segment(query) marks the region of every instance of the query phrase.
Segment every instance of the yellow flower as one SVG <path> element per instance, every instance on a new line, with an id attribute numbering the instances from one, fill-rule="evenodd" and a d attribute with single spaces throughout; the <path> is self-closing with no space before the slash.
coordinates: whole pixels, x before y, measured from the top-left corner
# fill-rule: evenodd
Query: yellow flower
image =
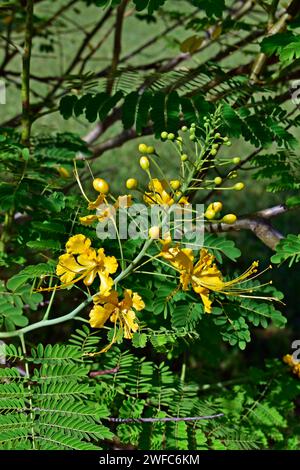
<path id="1" fill-rule="evenodd" d="M 205 249 L 201 249 L 199 259 L 195 264 L 193 250 L 186 248 L 181 249 L 180 246 L 170 247 L 170 240 L 167 240 L 163 245 L 161 256 L 169 262 L 180 274 L 180 283 L 183 290 L 188 290 L 191 286 L 194 291 L 199 294 L 204 305 L 204 309 L 206 313 L 211 313 L 212 309 L 212 302 L 209 297 L 210 292 L 218 292 L 229 295 L 238 295 L 248 290 L 242 290 L 234 287 L 257 272 L 257 267 L 258 263 L 254 262 L 247 271 L 237 278 L 230 281 L 224 281 L 221 273 L 214 262 L 215 258 Z"/>
<path id="2" fill-rule="evenodd" d="M 104 194 L 100 194 L 95 201 L 89 201 L 88 208 L 89 210 L 98 209 L 105 201 L 105 196 Z"/>
<path id="3" fill-rule="evenodd" d="M 85 226 L 90 226 L 96 221 L 100 222 L 104 222 L 106 220 L 114 217 L 114 210 L 121 208 L 126 208 L 132 205 L 132 199 L 130 195 L 119 196 L 115 204 L 112 206 L 108 204 L 103 194 L 100 194 L 96 200 L 97 201 L 89 202 L 88 207 L 89 210 L 98 210 L 98 213 L 91 215 L 84 216 L 79 218 L 81 224 Z M 101 207 L 101 213 L 99 210 Z"/>
<path id="4" fill-rule="evenodd" d="M 81 224 L 85 226 L 89 226 L 93 224 L 96 221 L 98 221 L 98 219 L 97 215 L 86 215 L 88 216 L 80 217 L 79 219 Z"/>
<path id="5" fill-rule="evenodd" d="M 299 361 L 295 361 L 292 355 L 291 355 L 288 354 L 283 357 L 283 361 L 292 369 L 293 374 L 295 374 L 299 379 L 300 377 L 300 363 Z"/>
<path id="6" fill-rule="evenodd" d="M 84 235 L 80 234 L 70 238 L 66 244 L 66 253 L 60 256 L 56 271 L 56 273 L 60 278 L 63 287 L 73 284 L 82 279 L 85 285 L 90 286 L 94 281 L 98 274 L 100 281 L 100 291 L 102 294 L 109 293 L 113 285 L 113 281 L 109 275 L 116 272 L 118 265 L 116 258 L 112 256 L 106 256 L 103 248 L 98 249 L 97 251 L 91 247 L 91 240 L 87 238 Z"/>
<path id="7" fill-rule="evenodd" d="M 156 204 L 161 205 L 166 205 L 170 206 L 175 203 L 174 199 L 174 195 L 172 189 L 166 180 L 160 180 L 155 178 L 151 180 L 148 186 L 150 192 L 145 192 L 144 199 L 145 202 L 150 205 Z M 188 204 L 188 201 L 186 197 L 182 197 L 178 202 L 180 204 Z"/>
<path id="8" fill-rule="evenodd" d="M 145 305 L 141 297 L 137 293 L 133 293 L 132 290 L 126 289 L 125 288 L 123 300 L 119 300 L 117 291 L 113 291 L 108 295 L 99 294 L 93 297 L 94 306 L 90 313 L 90 325 L 94 328 L 102 328 L 109 319 L 115 326 L 115 332 L 112 340 L 110 344 L 104 348 L 101 352 L 107 351 L 115 341 L 116 333 L 116 324 L 123 329 L 124 338 L 131 339 L 134 333 L 138 330 L 139 326 L 136 320 L 135 310 L 140 311 L 144 309 Z"/>

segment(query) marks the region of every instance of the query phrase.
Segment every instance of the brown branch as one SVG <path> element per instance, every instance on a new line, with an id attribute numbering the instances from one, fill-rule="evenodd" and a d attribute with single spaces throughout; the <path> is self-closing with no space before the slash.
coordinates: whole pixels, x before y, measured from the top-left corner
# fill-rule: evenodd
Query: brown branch
<path id="1" fill-rule="evenodd" d="M 203 420 L 215 419 L 224 416 L 224 413 L 219 413 L 217 414 L 204 416 L 194 417 L 176 417 L 154 418 L 108 418 L 106 419 L 110 422 L 119 423 L 144 423 L 167 422 L 189 422 Z"/>
<path id="2" fill-rule="evenodd" d="M 30 143 L 31 122 L 30 99 L 30 71 L 31 55 L 32 47 L 33 25 L 33 20 L 34 0 L 27 0 L 26 11 L 25 35 L 24 46 L 24 50 L 22 56 L 22 87 L 21 91 L 22 95 L 22 134 L 21 138 L 22 144 L 29 147 Z"/>
<path id="3" fill-rule="evenodd" d="M 116 20 L 115 25 L 115 35 L 114 40 L 113 55 L 112 62 L 107 84 L 107 92 L 110 94 L 112 91 L 115 78 L 115 73 L 117 69 L 120 57 L 122 45 L 121 43 L 122 37 L 123 24 L 125 11 L 129 0 L 123 0 L 119 6 L 117 10 Z"/>
<path id="4" fill-rule="evenodd" d="M 284 236 L 273 227 L 270 222 L 269 219 L 285 213 L 291 209 L 286 206 L 281 204 L 257 212 L 253 214 L 248 215 L 238 218 L 236 222 L 232 224 L 216 223 L 207 224 L 204 229 L 209 233 L 216 233 L 246 230 L 250 230 L 267 246 L 274 251 L 277 244 Z"/>
<path id="5" fill-rule="evenodd" d="M 121 146 L 125 143 L 138 137 L 139 137 L 135 129 L 128 129 L 130 130 L 125 130 L 118 135 L 107 140 L 103 142 L 92 148 L 93 156 L 89 159 L 94 159 L 98 157 L 108 150 L 110 150 Z M 150 135 L 153 133 L 153 129 L 150 126 L 143 129 L 142 135 Z"/>
<path id="6" fill-rule="evenodd" d="M 112 369 L 105 370 L 99 371 L 94 371 L 90 372 L 89 376 L 92 378 L 99 376 L 101 376 L 111 374 L 115 374 L 119 371 L 120 367 L 118 366 Z"/>
<path id="7" fill-rule="evenodd" d="M 88 45 L 91 40 L 94 36 L 104 24 L 110 17 L 112 12 L 112 8 L 109 8 L 95 25 L 89 33 L 87 33 L 72 61 L 66 71 L 64 75 L 68 75 L 73 69 L 81 58 L 82 53 Z"/>

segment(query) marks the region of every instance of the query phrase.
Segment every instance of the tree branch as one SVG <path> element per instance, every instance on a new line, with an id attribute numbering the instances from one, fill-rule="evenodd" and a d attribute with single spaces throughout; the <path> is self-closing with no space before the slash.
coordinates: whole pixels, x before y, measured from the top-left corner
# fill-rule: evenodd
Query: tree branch
<path id="1" fill-rule="evenodd" d="M 144 423 L 167 422 L 189 422 L 203 420 L 215 419 L 224 416 L 224 413 L 219 413 L 217 414 L 204 416 L 194 417 L 176 417 L 154 418 L 108 418 L 106 419 L 110 422 L 119 423 Z"/>
<path id="2" fill-rule="evenodd" d="M 284 236 L 272 226 L 269 220 L 290 210 L 286 205 L 281 204 L 257 212 L 251 215 L 247 215 L 237 219 L 235 223 L 231 224 L 217 223 L 213 223 L 205 225 L 205 230 L 209 233 L 216 233 L 246 230 L 250 230 L 267 246 L 274 251 L 277 244 Z"/>
<path id="3" fill-rule="evenodd" d="M 121 52 L 121 43 L 123 24 L 124 16 L 127 5 L 129 0 L 123 0 L 117 9 L 117 13 L 115 27 L 115 33 L 114 42 L 113 55 L 110 73 L 108 78 L 107 87 L 107 92 L 110 94 L 112 91 L 115 77 L 115 73 L 117 69 Z"/>
<path id="4" fill-rule="evenodd" d="M 33 26 L 33 18 L 34 0 L 27 0 L 26 11 L 25 35 L 24 50 L 22 56 L 22 87 L 21 91 L 22 97 L 22 129 L 21 140 L 23 145 L 29 146 L 30 144 L 31 123 L 30 102 L 30 67 L 32 46 Z"/>
<path id="5" fill-rule="evenodd" d="M 92 148 L 93 155 L 89 158 L 94 159 L 98 157 L 108 150 L 116 148 L 122 146 L 124 143 L 134 139 L 139 136 L 136 131 L 132 128 L 133 129 L 125 130 L 118 135 L 107 140 Z M 154 132 L 151 126 L 150 126 L 143 129 L 142 135 L 150 135 Z"/>

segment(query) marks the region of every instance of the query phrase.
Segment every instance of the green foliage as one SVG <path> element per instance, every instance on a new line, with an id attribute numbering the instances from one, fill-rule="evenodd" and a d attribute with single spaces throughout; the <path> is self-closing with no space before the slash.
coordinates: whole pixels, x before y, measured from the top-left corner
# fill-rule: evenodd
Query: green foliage
<path id="1" fill-rule="evenodd" d="M 295 60 L 300 58 L 299 49 L 300 44 L 300 40 L 299 36 L 294 34 L 291 32 L 287 32 L 274 35 L 270 37 L 264 38 L 261 44 L 261 50 L 269 55 L 277 54 L 280 60 L 285 67 Z"/>
<path id="2" fill-rule="evenodd" d="M 291 267 L 293 263 L 300 261 L 300 235 L 289 234 L 288 236 L 280 241 L 276 247 L 276 254 L 273 255 L 271 259 L 272 262 L 278 264 L 283 262 L 289 259 L 289 267 Z"/>
<path id="3" fill-rule="evenodd" d="M 280 301 L 284 295 L 271 286 L 241 278 L 241 284 L 234 282 L 233 264 L 240 275 L 246 261 L 241 257 L 249 245 L 216 233 L 205 234 L 203 246 L 214 258 L 225 282 L 221 289 L 208 264 L 197 289 L 208 294 L 213 307 L 210 315 L 193 287 L 190 264 L 186 273 L 159 257 L 160 241 L 154 242 L 145 253 L 143 240 L 99 240 L 94 226 L 79 225 L 79 217 L 87 214 L 87 201 L 96 199 L 91 180 L 108 172 L 112 188 L 121 186 L 114 169 L 126 162 L 132 176 L 131 155 L 135 150 L 128 148 L 128 158 L 106 168 L 119 152 L 97 163 L 97 153 L 113 150 L 134 137 L 150 135 L 169 141 L 171 152 L 159 156 L 161 141 L 150 154 L 152 177 L 181 178 L 181 188 L 189 188 L 188 196 L 206 204 L 218 198 L 228 210 L 254 211 L 260 208 L 229 190 L 235 176 L 246 182 L 251 197 L 264 199 L 262 187 L 271 193 L 285 192 L 282 197 L 288 210 L 299 207 L 300 172 L 297 143 L 300 120 L 292 90 L 299 71 L 299 9 L 294 1 L 296 13 L 284 12 L 286 2 L 268 1 L 247 3 L 219 0 L 134 0 L 125 4 L 124 18 L 120 18 L 122 0 L 83 0 L 75 3 L 51 2 L 51 9 L 36 1 L 34 7 L 29 116 L 22 110 L 19 87 L 26 81 L 13 66 L 24 42 L 26 10 L 19 1 L 5 2 L 0 6 L 1 56 L 1 73 L 9 85 L 10 96 L 17 97 L 3 118 L 0 136 L 1 205 L 0 218 L 0 338 L 14 337 L 22 343 L 0 344 L 0 449 L 83 450 L 126 448 L 165 450 L 299 449 L 299 379 L 277 360 L 253 369 L 271 347 L 272 358 L 285 353 L 292 327 L 281 333 L 286 321 Z M 87 325 L 93 297 L 99 290 L 99 273 L 91 286 L 80 281 L 63 289 L 54 287 L 61 283 L 55 267 L 69 237 L 80 233 L 90 238 L 93 247 L 118 260 L 118 270 L 113 278 L 120 300 L 125 288 L 140 294 L 146 306 L 139 312 L 117 307 L 101 329 L 92 329 Z M 271 261 L 278 264 L 288 261 L 289 267 L 300 260 L 300 236 L 289 234 L 279 242 Z M 138 191 L 132 194 L 135 203 L 149 182 L 139 174 Z M 272 35 L 271 19 L 281 22 L 280 33 Z M 32 125 L 29 145 L 23 145 L 25 128 Z M 128 334 L 126 327 L 130 313 L 137 322 Z M 81 184 L 82 195 L 73 176 L 75 161 Z M 210 229 L 222 229 L 219 212 Z M 79 260 L 81 274 L 85 269 L 85 253 Z M 188 287 L 179 281 L 184 274 L 190 277 Z M 161 132 L 174 133 L 176 139 L 161 137 Z M 249 173 L 256 181 L 252 188 L 246 179 Z M 200 251 L 196 245 L 192 255 L 199 261 Z M 181 159 L 184 142 L 187 159 Z M 253 79 L 253 63 L 259 72 Z M 201 191 L 191 193 L 199 182 Z M 113 190 L 107 200 L 115 202 Z M 178 154 L 178 162 L 173 167 L 173 157 Z M 242 353 L 253 339 L 253 347 Z M 159 177 L 155 172 L 162 161 Z M 93 265 L 88 274 L 100 267 Z M 170 165 L 177 174 L 171 176 Z M 45 338 L 53 344 L 43 345 Z M 97 134 L 99 142 L 90 137 Z"/>
<path id="4" fill-rule="evenodd" d="M 298 156 L 294 152 L 286 150 L 281 150 L 274 154 L 260 154 L 253 158 L 252 163 L 257 170 L 252 177 L 258 181 L 267 180 L 267 191 L 276 192 L 298 190 L 300 187 L 300 169 Z"/>
<path id="5" fill-rule="evenodd" d="M 93 122 L 97 119 L 104 120 L 122 98 L 125 97 L 122 107 L 122 121 L 125 129 L 135 127 L 140 134 L 146 126 L 151 116 L 155 133 L 158 138 L 162 130 L 166 130 L 170 132 L 176 132 L 180 125 L 180 110 L 183 115 L 186 122 L 190 122 L 197 121 L 205 116 L 213 107 L 200 96 L 196 97 L 189 102 L 189 106 L 185 98 L 180 98 L 177 92 L 173 92 L 167 95 L 161 91 L 153 91 L 149 88 L 143 93 L 133 91 L 126 95 L 120 89 L 112 96 L 105 92 L 95 94 L 89 93 L 80 97 L 73 95 L 67 95 L 61 99 L 60 106 L 60 112 L 65 119 L 69 119 L 73 114 L 77 117 L 85 112 L 85 117 L 89 122 Z"/>
<path id="6" fill-rule="evenodd" d="M 222 17 L 222 15 L 225 9 L 225 0 L 191 0 L 191 3 L 197 7 L 204 10 L 207 16 L 210 17 L 218 17 L 216 18 Z"/>
<path id="7" fill-rule="evenodd" d="M 99 443 L 105 439 L 111 439 L 114 435 L 100 422 L 107 417 L 108 411 L 104 405 L 98 405 L 93 401 L 94 391 L 87 381 L 88 368 L 82 363 L 80 351 L 72 346 L 46 346 L 38 345 L 36 349 L 32 349 L 32 356 L 25 359 L 31 364 L 26 375 L 20 372 L 20 368 L 0 368 L 0 449 L 73 450 L 92 450 L 99 449 Z M 11 359 L 11 351 L 7 347 L 7 354 Z"/>
<path id="8" fill-rule="evenodd" d="M 11 277 L 6 286 L 2 280 L 0 283 L 0 325 L 9 331 L 13 330 L 17 327 L 25 327 L 28 323 L 28 319 L 24 311 L 27 309 L 36 310 L 39 303 L 43 300 L 43 296 L 39 293 L 33 292 L 31 286 L 27 284 L 20 285 L 18 281 L 15 277 Z"/>

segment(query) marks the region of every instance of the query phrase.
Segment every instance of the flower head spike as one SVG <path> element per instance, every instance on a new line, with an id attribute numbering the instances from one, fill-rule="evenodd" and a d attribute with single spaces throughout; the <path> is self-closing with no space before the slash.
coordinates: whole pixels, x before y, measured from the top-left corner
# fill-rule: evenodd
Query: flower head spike
<path id="1" fill-rule="evenodd" d="M 101 352 L 107 351 L 115 341 L 116 331 L 116 325 L 123 329 L 124 338 L 131 339 L 134 332 L 138 331 L 139 326 L 136 320 L 136 315 L 134 310 L 139 311 L 144 309 L 145 305 L 139 294 L 135 293 L 128 289 L 125 289 L 123 300 L 119 300 L 117 291 L 113 291 L 108 295 L 97 294 L 94 298 L 94 306 L 90 313 L 90 325 L 94 328 L 102 328 L 109 319 L 115 326 L 115 333 L 110 344 L 104 348 Z"/>
<path id="2" fill-rule="evenodd" d="M 253 262 L 251 266 L 240 276 L 230 281 L 224 281 L 222 274 L 214 262 L 214 256 L 205 249 L 201 249 L 199 259 L 195 264 L 193 251 L 186 248 L 180 248 L 179 246 L 171 247 L 169 243 L 164 243 L 163 248 L 160 254 L 165 259 L 180 273 L 180 283 L 183 290 L 187 290 L 191 287 L 201 298 L 204 305 L 204 309 L 206 313 L 211 313 L 212 309 L 212 302 L 209 296 L 211 292 L 218 292 L 227 295 L 233 295 L 240 296 L 248 292 L 252 292 L 252 289 L 245 289 L 238 287 L 241 283 L 250 278 L 257 273 L 258 262 Z"/>

